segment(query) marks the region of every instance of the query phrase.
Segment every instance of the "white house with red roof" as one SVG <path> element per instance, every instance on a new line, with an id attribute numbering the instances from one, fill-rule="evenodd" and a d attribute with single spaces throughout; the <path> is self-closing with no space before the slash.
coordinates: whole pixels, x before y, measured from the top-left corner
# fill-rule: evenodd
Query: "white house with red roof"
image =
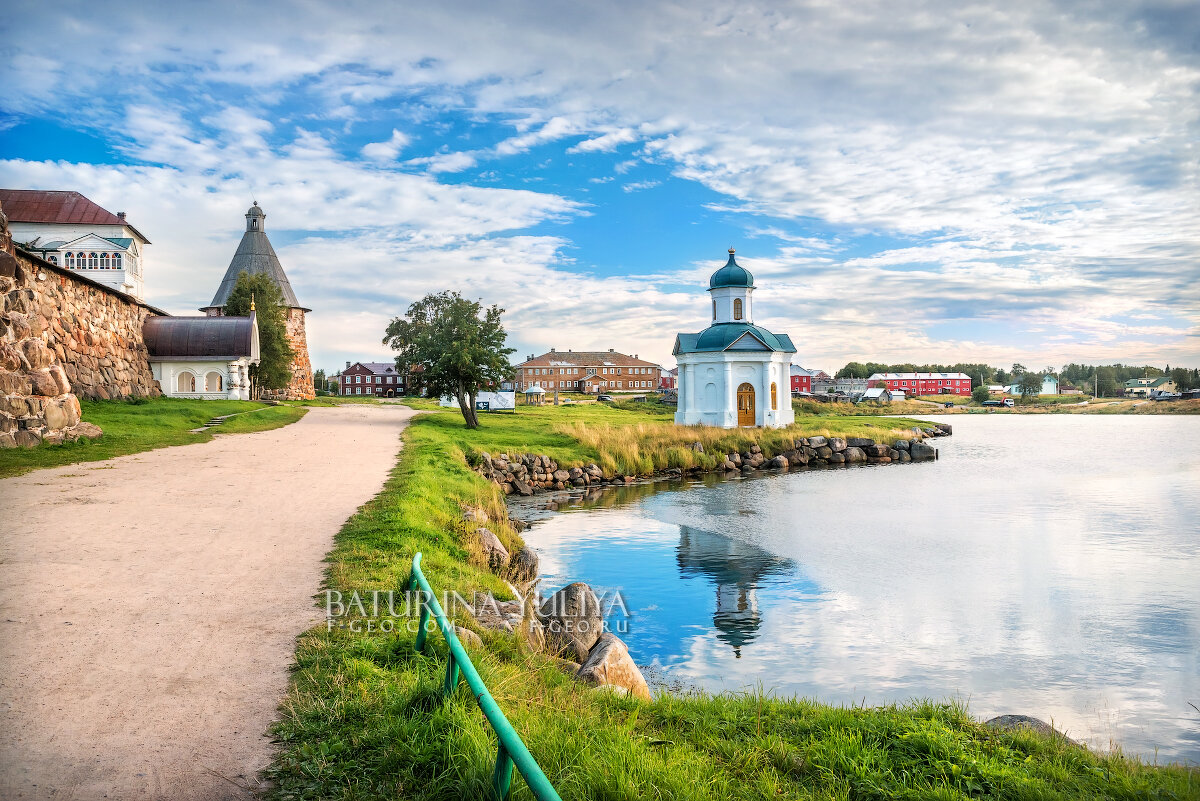
<path id="1" fill-rule="evenodd" d="M 12 238 L 16 244 L 50 262 L 83 274 L 89 278 L 142 300 L 144 296 L 143 266 L 144 248 L 151 242 L 127 220 L 124 212 L 112 213 L 77 192 L 0 189 L 0 205 L 8 219 Z"/>

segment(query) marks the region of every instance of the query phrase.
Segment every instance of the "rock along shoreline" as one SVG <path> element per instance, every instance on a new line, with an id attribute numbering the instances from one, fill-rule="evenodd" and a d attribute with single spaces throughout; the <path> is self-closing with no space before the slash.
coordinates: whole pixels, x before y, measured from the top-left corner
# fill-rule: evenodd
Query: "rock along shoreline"
<path id="1" fill-rule="evenodd" d="M 475 469 L 486 478 L 501 487 L 507 495 L 529 496 L 543 492 L 607 484 L 629 484 L 641 477 L 694 475 L 713 472 L 750 474 L 760 470 L 782 472 L 807 469 L 842 467 L 857 464 L 887 464 L 932 461 L 938 459 L 938 450 L 925 440 L 952 435 L 952 425 L 938 423 L 926 428 L 913 428 L 913 439 L 900 439 L 888 445 L 869 438 L 846 438 L 815 436 L 794 439 L 791 447 L 776 453 L 765 453 L 757 443 L 744 452 L 729 452 L 715 468 L 669 468 L 646 475 L 608 475 L 595 463 L 567 468 L 544 454 L 526 453 L 483 453 Z M 698 441 L 690 445 L 693 451 L 703 452 L 703 445 Z"/>

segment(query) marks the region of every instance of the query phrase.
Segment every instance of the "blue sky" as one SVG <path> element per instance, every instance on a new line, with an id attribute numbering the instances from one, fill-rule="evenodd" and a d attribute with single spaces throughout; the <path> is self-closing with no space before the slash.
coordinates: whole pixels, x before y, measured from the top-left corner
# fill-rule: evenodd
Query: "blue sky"
<path id="1" fill-rule="evenodd" d="M 209 300 L 240 238 L 245 208 L 256 198 L 299 299 L 310 307 L 310 349 L 317 368 L 388 355 L 379 342 L 388 320 L 425 293 L 451 288 L 505 307 L 511 343 L 522 354 L 557 348 L 615 348 L 669 363 L 674 335 L 706 325 L 705 279 L 732 245 L 757 278 L 756 321 L 792 336 L 804 365 L 833 369 L 850 360 L 1059 365 L 1068 361 L 1200 364 L 1199 12 L 1194 3 L 964 3 L 931 1 L 898 7 L 885 3 L 617 3 L 600 5 L 452 3 L 412 9 L 367 3 L 173 4 L 148 14 L 130 4 L 9 2 L 0 29 L 11 50 L 0 73 L 0 186 L 76 190 L 128 218 L 152 239 L 145 278 L 149 302 L 186 314 Z"/>

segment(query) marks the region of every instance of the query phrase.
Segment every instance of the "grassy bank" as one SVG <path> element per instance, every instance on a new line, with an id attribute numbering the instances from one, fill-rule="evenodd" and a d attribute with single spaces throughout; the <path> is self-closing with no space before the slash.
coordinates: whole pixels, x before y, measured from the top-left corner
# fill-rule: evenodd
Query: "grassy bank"
<path id="1" fill-rule="evenodd" d="M 215 433 L 243 433 L 277 428 L 294 422 L 305 414 L 305 410 L 288 406 L 272 406 L 246 401 L 155 398 L 135 402 L 117 401 L 81 401 L 82 419 L 100 426 L 105 434 L 98 440 L 40 446 L 32 449 L 0 449 L 0 478 L 33 470 L 81 462 L 95 461 L 169 446 L 209 441 Z M 214 416 L 258 410 L 232 418 L 219 427 L 203 433 L 191 433 L 191 429 L 201 426 Z"/>
<path id="2" fill-rule="evenodd" d="M 843 708 L 758 694 L 664 696 L 645 704 L 585 688 L 542 655 L 523 650 L 509 637 L 479 630 L 487 647 L 472 657 L 496 699 L 564 799 L 859 798 L 1188 798 L 1200 791 L 1196 774 L 1181 768 L 1154 769 L 1117 756 L 1101 756 L 1029 733 L 1004 734 L 980 726 L 960 706 L 919 701 L 899 708 Z M 272 799 L 452 799 L 484 797 L 495 754 L 495 741 L 469 693 L 462 689 L 446 702 L 439 697 L 446 649 L 437 634 L 430 655 L 414 655 L 411 633 L 371 631 L 316 627 L 300 638 L 292 686 L 275 733 L 282 747 L 268 774 Z M 466 466 L 468 452 L 542 452 L 565 464 L 629 458 L 633 439 L 645 433 L 672 442 L 711 436 L 694 428 L 674 435 L 652 431 L 661 412 L 639 413 L 593 404 L 583 409 L 549 407 L 482 416 L 482 429 L 467 432 L 455 410 L 422 415 L 404 432 L 405 447 L 382 492 L 346 523 L 330 555 L 326 588 L 343 594 L 402 589 L 414 551 L 424 552 L 423 567 L 435 591 L 484 588 L 506 597 L 504 586 L 475 553 L 460 508 L 480 504 L 493 516 L 504 516 L 503 496 Z M 801 424 L 846 434 L 873 421 L 826 418 Z M 509 545 L 520 543 L 511 528 L 491 525 Z M 514 798 L 531 797 L 520 778 L 514 780 Z M 645 444 L 646 453 L 671 455 L 671 448 Z M 712 436 L 768 436 L 763 432 L 727 433 Z"/>

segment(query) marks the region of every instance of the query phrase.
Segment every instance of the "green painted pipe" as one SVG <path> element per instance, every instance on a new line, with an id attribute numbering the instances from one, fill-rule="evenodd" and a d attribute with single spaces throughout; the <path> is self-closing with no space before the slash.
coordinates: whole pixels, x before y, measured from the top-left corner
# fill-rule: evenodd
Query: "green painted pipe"
<path id="1" fill-rule="evenodd" d="M 538 801 L 561 801 L 560 797 L 488 691 L 470 659 L 454 632 L 420 567 L 421 553 L 417 552 L 413 558 L 410 589 L 419 589 L 423 596 L 420 600 L 422 610 L 420 630 L 417 635 L 416 650 L 423 650 L 425 638 L 425 623 L 431 613 L 448 644 L 451 653 L 446 678 L 446 691 L 452 691 L 457 683 L 457 673 L 461 671 L 485 716 L 496 733 L 499 741 L 496 766 L 493 775 L 493 792 L 500 801 L 508 796 L 512 765 L 519 771 Z"/>

